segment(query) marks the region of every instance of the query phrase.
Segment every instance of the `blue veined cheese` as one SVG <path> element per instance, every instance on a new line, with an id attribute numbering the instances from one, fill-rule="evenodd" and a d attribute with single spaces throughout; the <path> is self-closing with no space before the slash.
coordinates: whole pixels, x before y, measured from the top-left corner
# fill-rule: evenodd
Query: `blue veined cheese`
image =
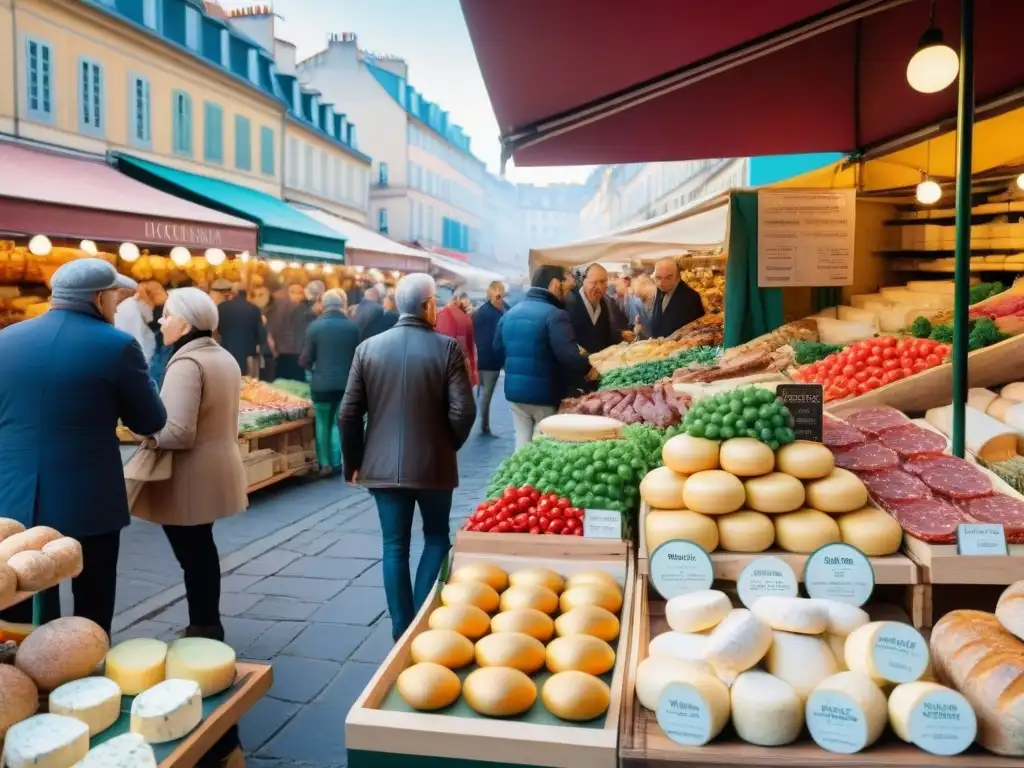
<path id="1" fill-rule="evenodd" d="M 86 756 L 89 748 L 89 732 L 86 724 L 74 718 L 51 714 L 36 715 L 13 726 L 7 731 L 4 748 L 4 755 L 7 768 L 69 768 Z"/>
<path id="2" fill-rule="evenodd" d="M 62 715 L 80 720 L 88 726 L 91 737 L 112 726 L 119 719 L 122 693 L 117 683 L 107 677 L 88 677 L 61 685 L 49 694 L 49 713 L 57 715 Z"/>
<path id="3" fill-rule="evenodd" d="M 157 744 L 182 738 L 195 728 L 202 720 L 202 704 L 200 684 L 191 680 L 169 679 L 140 694 L 134 699 L 131 710 L 130 732 L 141 735 L 149 744 Z"/>
<path id="4" fill-rule="evenodd" d="M 153 749 L 140 734 L 128 733 L 116 737 L 90 750 L 84 759 L 77 763 L 73 768 L 157 768 L 157 763 Z"/>

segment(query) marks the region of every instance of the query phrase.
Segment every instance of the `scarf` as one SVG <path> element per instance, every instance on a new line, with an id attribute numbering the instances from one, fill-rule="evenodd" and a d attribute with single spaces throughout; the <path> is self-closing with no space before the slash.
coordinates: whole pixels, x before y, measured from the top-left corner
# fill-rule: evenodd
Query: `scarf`
<path id="1" fill-rule="evenodd" d="M 176 341 L 172 348 L 174 353 L 176 353 L 189 343 L 198 339 L 205 338 L 211 338 L 214 332 L 207 330 L 201 330 L 193 329 Z"/>

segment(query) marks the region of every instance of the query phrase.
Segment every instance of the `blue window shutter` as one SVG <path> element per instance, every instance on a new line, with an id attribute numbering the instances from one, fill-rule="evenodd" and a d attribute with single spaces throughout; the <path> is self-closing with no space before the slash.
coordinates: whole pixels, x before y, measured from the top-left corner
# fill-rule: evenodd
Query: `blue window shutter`
<path id="1" fill-rule="evenodd" d="M 204 159 L 208 162 L 223 163 L 223 139 L 222 110 L 220 106 L 210 102 L 204 102 Z"/>
<path id="2" fill-rule="evenodd" d="M 192 127 L 191 98 L 189 94 L 181 91 L 174 91 L 172 95 L 173 137 L 173 150 L 177 155 L 192 156 Z"/>
<path id="3" fill-rule="evenodd" d="M 235 115 L 235 165 L 238 170 L 251 170 L 252 165 L 251 158 L 251 130 L 250 121 L 245 117 L 241 115 Z"/>
<path id="4" fill-rule="evenodd" d="M 33 38 L 26 38 L 26 90 L 27 110 L 30 117 L 35 120 L 53 123 L 55 113 L 53 77 L 53 49 L 49 44 Z"/>
<path id="5" fill-rule="evenodd" d="M 275 176 L 275 137 L 273 129 L 263 126 L 260 135 L 261 172 L 266 175 Z"/>
<path id="6" fill-rule="evenodd" d="M 139 76 L 134 75 L 129 78 L 129 118 L 130 142 L 136 146 L 148 147 L 151 142 L 151 131 L 150 116 L 151 112 L 150 95 L 151 91 L 149 81 Z"/>
<path id="7" fill-rule="evenodd" d="M 80 132 L 96 136 L 102 136 L 105 130 L 104 95 L 103 69 L 100 64 L 93 60 L 85 58 L 79 58 L 77 74 L 78 84 L 78 123 Z"/>

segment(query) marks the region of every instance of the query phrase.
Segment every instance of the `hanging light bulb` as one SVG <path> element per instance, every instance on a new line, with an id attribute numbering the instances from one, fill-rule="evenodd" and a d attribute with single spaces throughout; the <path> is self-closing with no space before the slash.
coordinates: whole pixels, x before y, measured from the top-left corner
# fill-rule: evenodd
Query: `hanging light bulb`
<path id="1" fill-rule="evenodd" d="M 916 198 L 919 203 L 926 205 L 931 205 L 939 201 L 942 195 L 942 189 L 938 183 L 930 179 L 925 179 L 917 185 L 916 192 Z"/>
<path id="2" fill-rule="evenodd" d="M 294 261 L 290 263 L 289 262 L 288 267 L 291 269 L 300 269 L 301 267 L 300 263 L 298 262 L 294 262 Z"/>
<path id="3" fill-rule="evenodd" d="M 182 246 L 177 246 L 172 248 L 169 255 L 172 263 L 179 267 L 183 267 L 188 264 L 191 259 L 191 255 L 188 249 Z"/>
<path id="4" fill-rule="evenodd" d="M 282 272 L 286 266 L 285 262 L 278 260 L 271 260 L 269 263 L 269 267 L 273 272 L 278 273 Z"/>
<path id="5" fill-rule="evenodd" d="M 91 240 L 82 240 L 80 243 L 79 248 L 90 255 L 94 256 L 98 254 L 98 249 L 95 242 Z"/>
<path id="6" fill-rule="evenodd" d="M 318 265 L 314 263 L 306 263 L 305 268 L 308 272 L 315 272 L 319 265 Z"/>
<path id="7" fill-rule="evenodd" d="M 138 260 L 140 253 L 138 246 L 136 244 L 129 242 L 125 242 L 120 244 L 118 251 L 119 257 L 126 262 L 134 262 Z"/>
<path id="8" fill-rule="evenodd" d="M 239 260 L 243 263 L 247 263 L 250 259 L 250 253 L 247 251 L 242 251 L 239 255 Z"/>
<path id="9" fill-rule="evenodd" d="M 1017 177 L 1016 183 L 1019 189 L 1024 190 L 1024 172 Z"/>
<path id="10" fill-rule="evenodd" d="M 226 254 L 222 249 L 216 248 L 210 248 L 205 250 L 204 255 L 209 265 L 216 267 L 224 262 L 226 258 Z"/>
<path id="11" fill-rule="evenodd" d="M 322 270 L 324 274 L 333 274 L 334 272 L 334 268 L 333 266 L 329 264 L 325 264 Z"/>
<path id="12" fill-rule="evenodd" d="M 50 240 L 47 236 L 41 234 L 35 236 L 30 239 L 28 246 L 30 253 L 36 256 L 44 256 L 49 254 L 52 249 L 52 244 Z"/>
<path id="13" fill-rule="evenodd" d="M 931 1 L 929 27 L 919 39 L 917 50 L 908 63 L 906 75 L 908 83 L 916 91 L 927 94 L 936 93 L 945 89 L 955 81 L 959 72 L 959 55 L 944 40 L 942 31 L 935 24 L 935 1 Z"/>

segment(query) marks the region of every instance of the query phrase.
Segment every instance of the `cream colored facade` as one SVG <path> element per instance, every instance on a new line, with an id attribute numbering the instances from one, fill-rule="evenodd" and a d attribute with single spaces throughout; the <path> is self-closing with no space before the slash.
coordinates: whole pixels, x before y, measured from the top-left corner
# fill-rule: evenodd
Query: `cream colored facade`
<path id="1" fill-rule="evenodd" d="M 343 218 L 366 226 L 369 197 L 370 162 L 346 151 L 313 130 L 289 118 L 285 127 L 285 197 L 289 200 L 321 208 Z"/>
<path id="2" fill-rule="evenodd" d="M 12 0 L 0 0 L 0 41 L 7 41 L 0 44 L 8 49 L 0 53 L 0 134 L 13 134 L 15 121 L 15 72 L 13 51 L 9 47 L 14 38 L 14 24 Z"/>

